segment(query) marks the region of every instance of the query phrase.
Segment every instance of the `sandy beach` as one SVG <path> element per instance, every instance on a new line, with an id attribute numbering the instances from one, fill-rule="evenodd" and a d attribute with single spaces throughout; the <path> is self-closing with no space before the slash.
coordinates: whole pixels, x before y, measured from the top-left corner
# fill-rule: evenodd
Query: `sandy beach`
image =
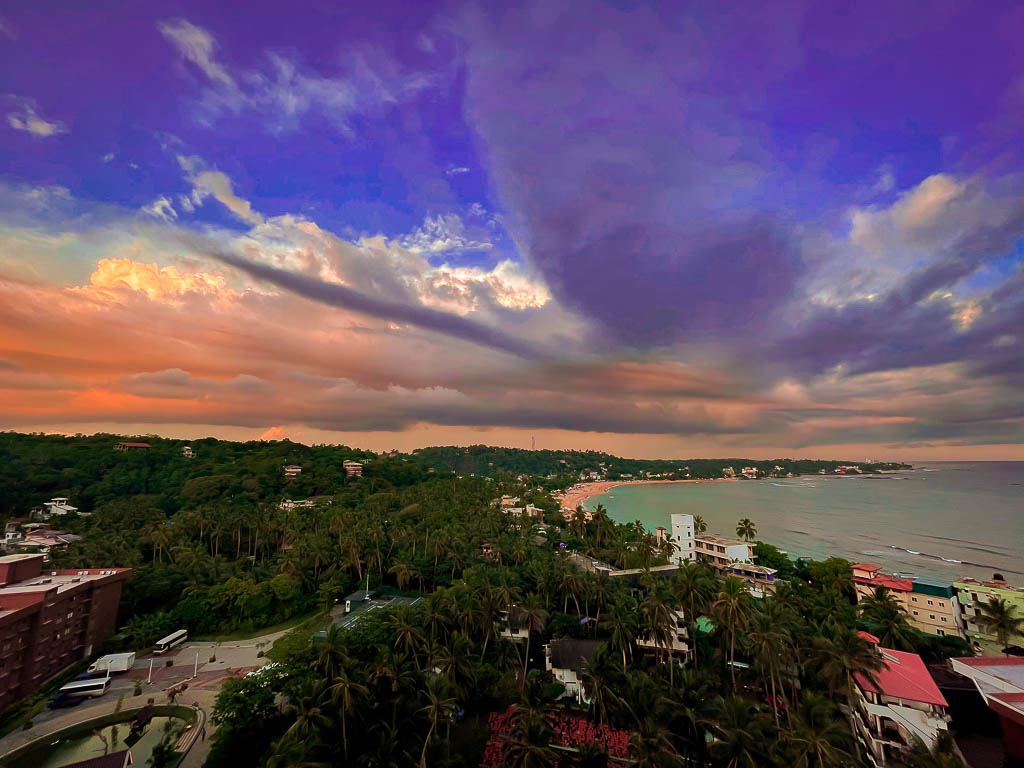
<path id="1" fill-rule="evenodd" d="M 612 488 L 627 485 L 682 484 L 691 483 L 726 482 L 736 482 L 736 478 L 717 478 L 713 479 L 654 480 L 606 481 L 584 483 L 582 488 L 571 491 L 564 496 L 561 501 L 562 508 L 574 509 L 591 498 L 605 493 Z"/>

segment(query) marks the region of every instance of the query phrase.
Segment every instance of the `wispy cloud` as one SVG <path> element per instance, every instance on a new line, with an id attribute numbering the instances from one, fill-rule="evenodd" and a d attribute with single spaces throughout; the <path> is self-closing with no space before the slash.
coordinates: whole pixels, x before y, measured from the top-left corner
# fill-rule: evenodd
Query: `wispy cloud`
<path id="1" fill-rule="evenodd" d="M 7 114 L 7 122 L 13 129 L 27 132 L 39 138 L 48 138 L 67 132 L 67 128 L 62 122 L 48 120 L 39 115 L 34 105 L 30 101 L 21 100 L 21 108 Z"/>
<path id="2" fill-rule="evenodd" d="M 214 54 L 216 43 L 212 35 L 206 30 L 180 18 L 160 22 L 157 26 L 158 30 L 172 43 L 182 56 L 192 63 L 211 81 L 235 89 L 235 81 L 227 71 L 216 59 Z"/>

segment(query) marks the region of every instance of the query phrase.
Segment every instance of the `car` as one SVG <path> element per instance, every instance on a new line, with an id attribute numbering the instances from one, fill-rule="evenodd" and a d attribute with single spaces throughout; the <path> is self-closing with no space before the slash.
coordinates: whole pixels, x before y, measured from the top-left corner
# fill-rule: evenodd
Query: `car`
<path id="1" fill-rule="evenodd" d="M 47 705 L 49 709 L 56 709 L 73 707 L 79 704 L 84 698 L 73 696 L 67 696 L 58 694 L 51 699 Z"/>

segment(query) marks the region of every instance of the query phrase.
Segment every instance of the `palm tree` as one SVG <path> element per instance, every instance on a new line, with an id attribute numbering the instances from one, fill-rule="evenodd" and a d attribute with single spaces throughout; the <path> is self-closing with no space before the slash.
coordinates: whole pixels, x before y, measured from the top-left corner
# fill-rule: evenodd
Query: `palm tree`
<path id="1" fill-rule="evenodd" d="M 587 513 L 583 507 L 579 504 L 572 514 L 569 523 L 569 529 L 572 534 L 581 539 L 585 538 L 587 530 Z"/>
<path id="2" fill-rule="evenodd" d="M 986 602 L 979 605 L 980 611 L 977 615 L 977 622 L 988 631 L 996 635 L 1001 647 L 1005 650 L 1009 645 L 1012 638 L 1019 635 L 1024 635 L 1024 616 L 1018 616 L 1017 607 L 1009 603 L 1004 599 L 993 596 Z"/>
<path id="3" fill-rule="evenodd" d="M 673 579 L 671 587 L 674 597 L 683 606 L 688 630 L 689 641 L 692 647 L 694 663 L 697 663 L 696 623 L 698 616 L 707 612 L 715 593 L 715 579 L 708 569 L 699 563 L 689 562 L 680 567 Z"/>
<path id="4" fill-rule="evenodd" d="M 394 650 L 400 650 L 408 657 L 412 658 L 418 671 L 419 669 L 418 653 L 424 642 L 424 637 L 422 631 L 410 621 L 409 610 L 408 606 L 400 606 L 387 619 L 388 626 L 392 629 L 395 635 Z"/>
<path id="5" fill-rule="evenodd" d="M 330 688 L 331 695 L 338 708 L 342 726 L 343 754 L 347 762 L 347 725 L 348 715 L 358 698 L 367 694 L 369 689 L 357 680 L 353 673 L 352 665 L 346 665 L 341 667 Z"/>
<path id="6" fill-rule="evenodd" d="M 652 718 L 647 718 L 641 724 L 640 728 L 632 734 L 629 741 L 630 755 L 634 760 L 633 764 L 634 768 L 672 768 L 683 765 L 683 760 L 673 749 L 670 733 L 665 727 L 654 722 Z"/>
<path id="7" fill-rule="evenodd" d="M 908 614 L 885 587 L 877 587 L 872 594 L 862 600 L 860 604 L 861 616 L 871 625 L 871 632 L 877 636 L 882 646 L 910 652 L 915 648 L 913 640 L 918 633 L 910 624 Z"/>
<path id="8" fill-rule="evenodd" d="M 627 606 L 624 601 L 615 602 L 600 623 L 602 628 L 610 632 L 608 643 L 611 648 L 621 654 L 623 673 L 627 668 L 627 656 L 631 655 L 636 635 L 636 615 L 635 606 Z"/>
<path id="9" fill-rule="evenodd" d="M 651 590 L 640 606 L 641 633 L 653 642 L 658 650 L 659 658 L 663 649 L 668 658 L 669 665 L 670 683 L 674 678 L 674 660 L 671 655 L 672 642 L 678 630 L 676 615 L 666 602 L 658 595 L 657 590 Z"/>
<path id="10" fill-rule="evenodd" d="M 748 542 L 753 541 L 756 536 L 757 532 L 756 526 L 754 522 L 748 518 L 743 518 L 738 523 L 736 529 L 737 536 Z"/>
<path id="11" fill-rule="evenodd" d="M 754 612 L 750 626 L 745 638 L 746 646 L 767 678 L 768 686 L 771 692 L 773 713 L 776 727 L 779 727 L 778 700 L 779 689 L 775 685 L 779 678 L 783 655 L 788 645 L 789 637 L 776 625 L 776 617 L 761 610 Z"/>
<path id="12" fill-rule="evenodd" d="M 617 708 L 623 702 L 616 692 L 618 672 L 611 662 L 610 650 L 607 644 L 601 644 L 591 659 L 584 660 L 580 675 L 581 684 L 590 701 L 589 705 L 588 716 L 600 724 L 607 724 L 609 711 Z"/>
<path id="13" fill-rule="evenodd" d="M 799 712 L 790 714 L 791 729 L 784 738 L 793 768 L 839 768 L 851 764 L 853 760 L 852 748 L 854 737 L 847 725 L 837 715 L 837 707 L 825 696 L 808 691 L 803 695 L 802 706 Z"/>
<path id="14" fill-rule="evenodd" d="M 332 680 L 349 660 L 345 652 L 345 647 L 343 641 L 343 630 L 337 625 L 332 624 L 327 630 L 323 643 L 319 648 L 314 668 L 327 680 Z"/>
<path id="15" fill-rule="evenodd" d="M 820 635 L 813 639 L 814 659 L 817 663 L 820 676 L 826 683 L 832 696 L 840 694 L 845 695 L 851 732 L 855 731 L 853 716 L 855 708 L 856 687 L 855 676 L 859 676 L 877 685 L 874 673 L 880 671 L 885 666 L 882 657 L 870 644 L 851 629 L 841 629 L 832 638 Z M 859 760 L 860 754 L 859 744 L 855 739 L 855 747 Z"/>
<path id="16" fill-rule="evenodd" d="M 766 724 L 764 716 L 757 712 L 749 702 L 737 696 L 733 695 L 718 701 L 715 710 L 715 717 L 711 724 L 715 738 L 708 746 L 708 750 L 718 765 L 728 768 L 757 768 L 770 763 L 764 749 L 766 738 Z"/>
<path id="17" fill-rule="evenodd" d="M 530 594 L 524 605 L 519 608 L 519 625 L 527 630 L 527 640 L 523 663 L 523 675 L 521 687 L 525 682 L 528 664 L 531 639 L 533 633 L 542 631 L 547 621 L 548 613 L 539 604 L 539 600 L 535 594 Z"/>
<path id="18" fill-rule="evenodd" d="M 303 741 L 312 735 L 319 729 L 326 729 L 332 725 L 332 721 L 324 706 L 326 702 L 326 681 L 321 680 L 308 683 L 298 697 L 290 704 L 288 712 L 293 719 L 292 724 L 286 732 L 285 736 Z"/>
<path id="19" fill-rule="evenodd" d="M 751 618 L 753 610 L 753 599 L 746 583 L 737 577 L 729 575 L 725 580 L 715 602 L 712 607 L 718 621 L 725 631 L 729 641 L 729 666 L 734 691 L 736 687 L 735 672 L 735 646 L 736 634 L 746 628 Z"/>
<path id="20" fill-rule="evenodd" d="M 451 690 L 459 697 L 467 697 L 474 682 L 475 671 L 470 652 L 470 643 L 467 637 L 456 630 L 450 637 L 445 645 L 441 649 L 435 660 L 438 667 L 448 683 Z"/>
<path id="21" fill-rule="evenodd" d="M 700 515 L 694 515 L 694 529 L 696 534 L 699 535 L 706 533 L 707 529 L 707 523 L 704 518 Z"/>
<path id="22" fill-rule="evenodd" d="M 427 705 L 418 710 L 430 719 L 430 727 L 424 741 L 419 764 L 421 768 L 427 768 L 427 752 L 437 727 L 438 720 L 443 716 L 447 717 L 455 701 L 450 695 L 447 681 L 442 677 L 436 677 L 428 682 L 426 690 Z"/>
<path id="23" fill-rule="evenodd" d="M 561 753 L 552 747 L 554 737 L 553 716 L 550 710 L 542 706 L 524 706 L 520 705 L 514 715 L 514 723 L 511 735 L 505 746 L 503 765 L 509 768 L 552 768 L 559 765 Z"/>
<path id="24" fill-rule="evenodd" d="M 591 514 L 591 521 L 594 534 L 594 542 L 596 546 L 600 547 L 612 539 L 614 535 L 614 524 L 608 516 L 606 508 L 601 504 L 597 504 Z"/>

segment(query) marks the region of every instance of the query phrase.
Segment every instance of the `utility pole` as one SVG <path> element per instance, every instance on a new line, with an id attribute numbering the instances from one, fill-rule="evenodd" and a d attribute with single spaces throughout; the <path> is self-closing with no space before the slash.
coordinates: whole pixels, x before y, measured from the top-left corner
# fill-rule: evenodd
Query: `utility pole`
<path id="1" fill-rule="evenodd" d="M 197 648 L 196 654 L 194 670 L 193 678 L 197 677 L 198 669 L 199 651 Z"/>
<path id="2" fill-rule="evenodd" d="M 150 660 L 149 672 L 147 680 L 147 685 L 151 683 L 152 679 L 153 659 L 152 657 Z"/>

